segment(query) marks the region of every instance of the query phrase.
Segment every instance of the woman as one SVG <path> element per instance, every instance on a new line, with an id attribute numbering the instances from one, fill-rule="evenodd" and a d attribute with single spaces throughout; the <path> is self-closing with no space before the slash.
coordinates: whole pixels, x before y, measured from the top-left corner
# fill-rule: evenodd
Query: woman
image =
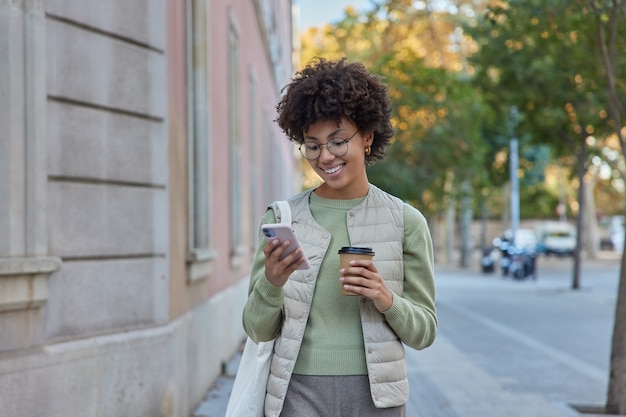
<path id="1" fill-rule="evenodd" d="M 408 390 L 403 343 L 415 349 L 427 348 L 434 341 L 437 325 L 434 288 L 432 243 L 426 220 L 419 211 L 369 183 L 365 167 L 383 158 L 393 132 L 391 125 L 391 108 L 386 85 L 360 63 L 349 63 L 344 59 L 334 62 L 318 58 L 294 76 L 278 106 L 278 124 L 288 137 L 300 145 L 300 151 L 323 181 L 322 185 L 289 198 L 293 225 L 303 247 L 280 261 L 279 257 L 287 247 L 276 240 L 260 246 L 252 267 L 249 297 L 244 310 L 243 320 L 246 333 L 257 342 L 276 339 L 265 403 L 265 414 L 272 417 L 404 416 Z M 340 270 L 338 251 L 345 246 L 371 247 L 376 254 L 373 260 L 352 261 L 349 267 Z M 261 224 L 276 222 L 275 210 L 267 210 Z M 296 270 L 304 260 L 302 250 L 312 265 L 307 271 Z M 341 287 L 355 293 L 357 297 L 341 295 Z"/>

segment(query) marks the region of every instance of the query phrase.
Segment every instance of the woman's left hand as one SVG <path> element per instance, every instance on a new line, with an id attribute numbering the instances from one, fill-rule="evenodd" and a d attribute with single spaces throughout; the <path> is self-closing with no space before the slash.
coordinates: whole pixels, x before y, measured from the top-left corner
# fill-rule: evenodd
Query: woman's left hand
<path id="1" fill-rule="evenodd" d="M 377 309 L 381 312 L 388 310 L 393 305 L 393 295 L 390 290 L 386 287 L 385 283 L 371 260 L 352 260 L 349 267 L 340 269 L 340 279 L 345 289 L 352 292 L 370 299 L 375 305 Z"/>

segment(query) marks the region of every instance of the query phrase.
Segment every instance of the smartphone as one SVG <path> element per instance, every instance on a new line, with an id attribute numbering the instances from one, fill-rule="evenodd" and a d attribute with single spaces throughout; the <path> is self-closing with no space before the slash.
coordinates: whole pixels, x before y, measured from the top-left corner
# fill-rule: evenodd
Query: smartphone
<path id="1" fill-rule="evenodd" d="M 291 242 L 290 246 L 285 250 L 279 259 L 281 260 L 285 257 L 301 247 L 300 243 L 297 238 L 294 230 L 291 225 L 283 223 L 273 223 L 269 224 L 266 224 L 261 227 L 263 235 L 268 242 L 277 238 L 281 244 L 288 240 Z M 311 268 L 309 262 L 303 251 L 304 261 L 297 269 L 304 270 Z"/>

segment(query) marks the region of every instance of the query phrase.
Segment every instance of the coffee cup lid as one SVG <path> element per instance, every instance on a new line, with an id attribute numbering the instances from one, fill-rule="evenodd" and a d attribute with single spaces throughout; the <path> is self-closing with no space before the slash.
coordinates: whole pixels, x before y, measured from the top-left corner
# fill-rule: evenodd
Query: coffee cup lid
<path id="1" fill-rule="evenodd" d="M 337 252 L 340 254 L 354 254 L 369 255 L 374 256 L 374 253 L 371 247 L 343 247 Z"/>

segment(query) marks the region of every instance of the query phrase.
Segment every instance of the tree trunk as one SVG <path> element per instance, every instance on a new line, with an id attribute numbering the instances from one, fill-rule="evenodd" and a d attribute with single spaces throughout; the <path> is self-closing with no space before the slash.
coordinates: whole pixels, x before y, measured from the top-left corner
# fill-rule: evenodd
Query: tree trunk
<path id="1" fill-rule="evenodd" d="M 597 175 L 594 175 L 586 184 L 584 190 L 585 194 L 584 198 L 586 203 L 584 221 L 584 245 L 588 259 L 597 259 L 600 246 L 600 240 L 597 221 L 597 214 L 594 196 L 594 191 L 597 180 Z"/>
<path id="2" fill-rule="evenodd" d="M 586 138 L 582 137 L 580 150 L 577 154 L 577 171 L 579 183 L 578 199 L 579 207 L 579 212 L 576 221 L 577 234 L 576 241 L 576 248 L 574 254 L 574 264 L 572 282 L 572 289 L 580 289 L 580 279 L 581 259 L 583 231 L 583 221 L 585 210 L 585 188 L 586 184 L 584 178 L 586 171 Z"/>
<path id="3" fill-rule="evenodd" d="M 471 263 L 473 251 L 474 243 L 471 236 L 471 226 L 473 215 L 472 209 L 471 188 L 471 184 L 465 179 L 461 185 L 461 209 L 460 218 L 461 250 L 460 267 L 465 268 L 469 267 Z"/>
<path id="4" fill-rule="evenodd" d="M 626 317 L 626 249 L 622 255 L 620 275 L 612 341 L 610 371 L 606 409 L 606 414 L 626 414 L 626 320 L 623 319 Z"/>
<path id="5" fill-rule="evenodd" d="M 481 209 L 480 233 L 480 250 L 484 249 L 490 246 L 491 242 L 487 243 L 487 230 L 488 214 L 486 202 L 486 199 L 481 197 L 480 207 Z"/>
<path id="6" fill-rule="evenodd" d="M 445 245 L 446 265 L 453 265 L 454 261 L 454 237 L 456 213 L 455 206 L 456 206 L 455 201 L 451 196 L 449 203 L 446 209 L 445 224 Z"/>
<path id="7" fill-rule="evenodd" d="M 430 218 L 428 224 L 431 235 L 434 252 L 433 256 L 435 264 L 441 262 L 443 247 L 443 239 L 441 235 L 441 225 L 443 221 L 442 219 L 443 217 L 441 213 L 438 213 Z"/>

